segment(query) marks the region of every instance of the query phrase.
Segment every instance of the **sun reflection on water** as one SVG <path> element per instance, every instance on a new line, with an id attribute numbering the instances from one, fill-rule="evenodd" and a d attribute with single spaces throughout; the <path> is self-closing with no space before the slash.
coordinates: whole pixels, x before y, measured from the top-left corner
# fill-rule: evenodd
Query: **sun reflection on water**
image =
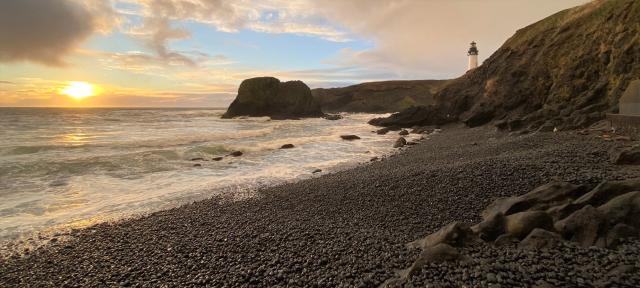
<path id="1" fill-rule="evenodd" d="M 71 133 L 65 134 L 61 136 L 61 139 L 57 142 L 59 142 L 66 145 L 75 146 L 85 145 L 85 144 L 89 143 L 92 136 L 82 132 L 73 132 Z"/>

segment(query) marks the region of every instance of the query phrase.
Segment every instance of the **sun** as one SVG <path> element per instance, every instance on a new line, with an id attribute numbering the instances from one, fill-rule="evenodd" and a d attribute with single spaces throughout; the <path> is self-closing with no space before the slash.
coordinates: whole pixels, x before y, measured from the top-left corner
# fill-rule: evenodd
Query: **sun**
<path id="1" fill-rule="evenodd" d="M 95 95 L 95 88 L 92 84 L 85 82 L 79 82 L 75 81 L 73 82 L 69 82 L 60 92 L 61 94 L 66 95 L 77 100 L 81 100 Z"/>

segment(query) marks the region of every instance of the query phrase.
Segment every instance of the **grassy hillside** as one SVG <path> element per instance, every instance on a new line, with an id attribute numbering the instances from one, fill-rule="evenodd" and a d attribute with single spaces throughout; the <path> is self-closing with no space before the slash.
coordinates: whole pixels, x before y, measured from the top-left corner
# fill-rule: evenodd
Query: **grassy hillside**
<path id="1" fill-rule="evenodd" d="M 447 80 L 415 80 L 411 81 L 394 81 L 372 82 L 355 85 L 342 88 L 318 89 L 312 90 L 313 95 L 320 104 L 324 112 L 368 112 L 372 113 L 395 112 L 400 111 L 411 106 L 420 105 L 428 105 L 434 103 L 433 95 L 436 93 L 446 84 Z"/>

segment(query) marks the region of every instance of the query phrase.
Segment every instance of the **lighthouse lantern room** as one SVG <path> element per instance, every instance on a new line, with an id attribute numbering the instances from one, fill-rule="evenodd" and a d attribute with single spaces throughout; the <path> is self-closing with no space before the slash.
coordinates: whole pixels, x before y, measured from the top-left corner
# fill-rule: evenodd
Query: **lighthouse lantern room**
<path id="1" fill-rule="evenodd" d="M 471 70 L 478 67 L 478 50 L 476 46 L 476 42 L 471 42 L 470 45 L 470 47 L 468 51 L 468 56 L 469 60 L 468 65 L 468 70 Z"/>

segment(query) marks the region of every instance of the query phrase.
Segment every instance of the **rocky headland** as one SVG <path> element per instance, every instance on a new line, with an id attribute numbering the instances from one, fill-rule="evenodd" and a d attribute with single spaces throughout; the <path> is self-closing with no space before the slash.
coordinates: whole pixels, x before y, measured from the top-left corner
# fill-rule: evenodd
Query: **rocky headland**
<path id="1" fill-rule="evenodd" d="M 294 81 L 282 82 L 276 78 L 272 77 L 259 77 L 244 80 L 239 87 L 236 99 L 232 102 L 227 111 L 222 117 L 225 118 L 231 118 L 239 116 L 250 116 L 255 117 L 268 116 L 274 119 L 291 119 L 309 117 L 320 117 L 324 116 L 318 103 L 313 97 L 310 89 L 306 84 L 301 81 Z"/>
<path id="2" fill-rule="evenodd" d="M 500 129 L 530 131 L 559 129 L 564 130 L 584 128 L 604 118 L 606 112 L 617 112 L 619 99 L 631 81 L 640 78 L 640 1 L 630 0 L 597 0 L 581 6 L 563 11 L 517 31 L 506 43 L 477 68 L 456 79 L 451 80 L 434 95 L 434 104 L 426 107 L 410 108 L 388 118 L 372 120 L 372 124 L 383 126 L 430 125 L 457 121 L 461 121 L 472 127 L 491 123 Z"/>

